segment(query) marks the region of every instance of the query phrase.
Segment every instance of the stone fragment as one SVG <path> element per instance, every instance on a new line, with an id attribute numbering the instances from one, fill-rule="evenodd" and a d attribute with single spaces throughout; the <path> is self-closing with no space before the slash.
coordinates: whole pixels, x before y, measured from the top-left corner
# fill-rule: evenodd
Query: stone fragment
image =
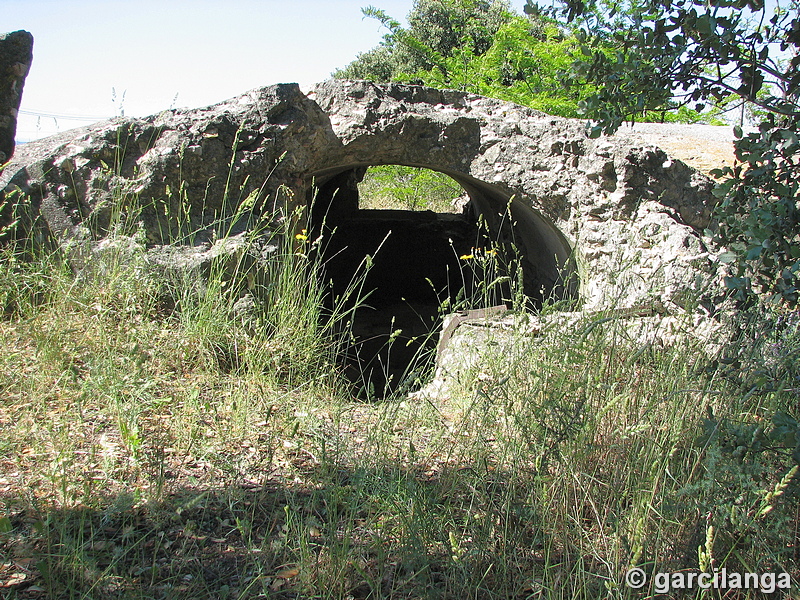
<path id="1" fill-rule="evenodd" d="M 0 165 L 6 163 L 14 153 L 18 111 L 20 105 L 24 83 L 30 69 L 32 61 L 33 37 L 28 31 L 17 31 L 0 35 Z"/>

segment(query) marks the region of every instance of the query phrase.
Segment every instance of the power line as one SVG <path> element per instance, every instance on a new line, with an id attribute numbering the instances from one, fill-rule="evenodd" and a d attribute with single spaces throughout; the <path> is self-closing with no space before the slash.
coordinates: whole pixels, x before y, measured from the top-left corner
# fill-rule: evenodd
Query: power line
<path id="1" fill-rule="evenodd" d="M 29 116 L 49 118 L 93 122 L 110 118 L 109 116 L 70 115 L 72 114 L 24 110 L 18 110 L 19 113 Z"/>

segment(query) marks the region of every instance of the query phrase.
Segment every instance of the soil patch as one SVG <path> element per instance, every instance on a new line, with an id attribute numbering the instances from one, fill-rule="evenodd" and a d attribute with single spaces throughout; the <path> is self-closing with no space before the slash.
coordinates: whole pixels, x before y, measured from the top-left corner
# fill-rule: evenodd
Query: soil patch
<path id="1" fill-rule="evenodd" d="M 720 126 L 691 124 L 651 123 L 638 123 L 632 126 L 624 125 L 620 132 L 640 138 L 643 144 L 656 146 L 664 150 L 667 154 L 708 175 L 712 169 L 733 165 L 735 160 L 733 130 L 733 126 Z"/>

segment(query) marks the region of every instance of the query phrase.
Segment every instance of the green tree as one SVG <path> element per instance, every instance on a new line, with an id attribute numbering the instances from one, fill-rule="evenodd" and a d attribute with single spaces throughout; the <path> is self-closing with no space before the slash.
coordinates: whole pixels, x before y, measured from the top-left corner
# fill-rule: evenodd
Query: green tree
<path id="1" fill-rule="evenodd" d="M 463 188 L 454 180 L 445 174 L 427 169 L 395 165 L 370 166 L 359 188 L 360 198 L 359 202 L 360 208 L 375 209 L 428 210 L 439 212 L 455 212 L 453 201 L 464 193 Z"/>
<path id="2" fill-rule="evenodd" d="M 491 47 L 496 33 L 513 16 L 508 0 L 418 0 L 408 16 L 409 32 L 423 45 L 439 55 L 447 57 L 466 43 L 479 55 L 484 53 Z"/>
<path id="3" fill-rule="evenodd" d="M 797 133 L 800 122 L 800 22 L 797 2 L 767 7 L 762 0 L 651 0 L 609 1 L 603 4 L 581 0 L 563 0 L 563 15 L 576 26 L 582 51 L 573 66 L 574 78 L 598 88 L 581 102 L 581 111 L 593 121 L 592 136 L 614 132 L 622 123 L 671 106 L 687 107 L 702 113 L 706 105 L 735 99 L 756 109 L 753 114 L 762 117 L 757 132 L 744 136 L 740 127 L 735 127 L 737 165 L 717 172 L 728 179 L 715 191 L 719 197 L 717 239 L 730 250 L 722 257 L 730 266 L 726 284 L 743 299 L 757 293 L 770 299 L 797 305 L 800 282 L 800 146 Z M 529 0 L 525 11 L 534 13 L 540 10 Z M 609 44 L 617 50 L 608 53 Z"/>
<path id="4" fill-rule="evenodd" d="M 531 20 L 515 15 L 495 33 L 491 46 L 485 52 L 479 53 L 468 42 L 456 49 L 438 65 L 426 70 L 419 70 L 411 74 L 397 76 L 398 80 L 416 80 L 435 87 L 457 89 L 513 102 L 560 116 L 578 117 L 578 102 L 585 97 L 589 89 L 585 86 L 565 86 L 563 72 L 571 66 L 573 53 L 578 49 L 575 38 L 564 33 L 555 22 L 543 19 Z"/>
<path id="5" fill-rule="evenodd" d="M 480 55 L 490 47 L 499 28 L 510 20 L 512 14 L 508 0 L 416 0 L 408 17 L 409 25 L 407 29 L 380 9 L 371 6 L 361 9 L 365 16 L 379 20 L 388 30 L 380 46 L 360 55 L 346 67 L 333 73 L 335 77 L 386 82 L 420 70 L 428 70 L 442 63 L 466 43 Z"/>
<path id="6" fill-rule="evenodd" d="M 408 17 L 409 27 L 405 28 L 383 11 L 372 6 L 362 9 L 365 16 L 379 20 L 389 31 L 381 45 L 360 55 L 350 65 L 334 73 L 335 77 L 381 81 L 399 81 L 470 92 L 518 103 L 561 116 L 578 116 L 578 102 L 586 96 L 588 88 L 579 86 L 565 87 L 563 73 L 571 64 L 578 46 L 575 38 L 552 18 L 542 13 L 525 17 L 513 13 L 507 1 L 465 0 L 417 0 Z"/>

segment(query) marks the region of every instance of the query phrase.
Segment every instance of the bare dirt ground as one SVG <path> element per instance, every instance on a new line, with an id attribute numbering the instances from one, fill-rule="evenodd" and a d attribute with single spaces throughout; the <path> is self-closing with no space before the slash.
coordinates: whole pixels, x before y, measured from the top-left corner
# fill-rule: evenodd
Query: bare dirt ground
<path id="1" fill-rule="evenodd" d="M 640 138 L 643 144 L 658 146 L 672 157 L 680 160 L 706 174 L 713 169 L 734 165 L 733 126 L 721 126 L 690 124 L 637 123 L 633 126 L 625 125 L 620 129 L 620 133 Z"/>

